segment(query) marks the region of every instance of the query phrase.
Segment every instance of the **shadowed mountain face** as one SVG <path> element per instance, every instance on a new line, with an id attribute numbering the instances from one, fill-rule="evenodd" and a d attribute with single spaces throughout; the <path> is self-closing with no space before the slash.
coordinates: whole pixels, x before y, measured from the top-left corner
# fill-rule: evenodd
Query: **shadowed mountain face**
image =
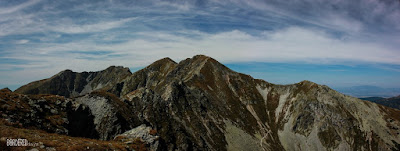
<path id="1" fill-rule="evenodd" d="M 77 73 L 70 70 L 66 70 L 59 73 L 50 78 L 38 81 L 32 82 L 19 88 L 14 91 L 18 93 L 29 94 L 50 94 L 59 95 L 67 97 L 73 97 L 89 93 L 95 90 L 98 90 L 105 87 L 110 86 L 123 79 L 127 76 L 131 74 L 128 68 L 118 67 L 112 66 L 102 71 L 94 72 L 87 72 Z"/>
<path id="2" fill-rule="evenodd" d="M 71 101 L 88 107 L 94 121 L 107 118 L 101 114 L 101 108 L 124 106 L 123 109 L 116 110 L 121 116 L 116 116 L 114 124 L 107 123 L 98 131 L 99 122 L 94 124 L 95 129 L 103 135 L 102 139 L 108 139 L 120 132 L 112 129 L 118 124 L 124 125 L 124 129 L 144 124 L 157 131 L 159 138 L 158 150 L 291 150 L 398 150 L 400 141 L 400 111 L 341 94 L 325 86 L 319 85 L 309 81 L 304 81 L 291 85 L 275 85 L 262 80 L 252 78 L 251 76 L 235 72 L 210 57 L 200 55 L 176 63 L 168 58 L 159 60 L 145 68 L 122 78 L 117 78 L 111 82 L 100 81 L 96 83 L 107 83 L 100 91 L 107 91 L 108 97 L 96 99 L 91 94 L 96 92 L 67 89 L 62 93 L 58 93 L 58 89 L 54 90 L 44 84 L 38 86 L 31 83 L 18 89 L 18 92 L 30 94 L 34 93 L 38 94 L 43 91 L 34 91 L 33 89 L 43 90 L 46 86 L 46 93 L 51 92 L 69 97 L 76 92 L 82 96 Z M 62 75 L 58 74 L 49 79 L 56 79 Z M 90 90 L 96 90 L 95 86 Z"/>

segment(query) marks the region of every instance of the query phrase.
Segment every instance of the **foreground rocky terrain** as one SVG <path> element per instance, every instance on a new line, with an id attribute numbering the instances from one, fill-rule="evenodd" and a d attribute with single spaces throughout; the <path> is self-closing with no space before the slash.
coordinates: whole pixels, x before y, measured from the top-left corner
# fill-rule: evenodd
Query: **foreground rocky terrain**
<path id="1" fill-rule="evenodd" d="M 34 148 L 45 150 L 51 150 L 55 149 L 62 150 L 101 150 L 105 149 L 112 150 L 145 150 L 150 147 L 139 139 L 131 140 L 130 144 L 117 139 L 113 140 L 113 136 L 132 128 L 124 126 L 131 124 L 128 120 L 120 123 L 126 123 L 126 125 L 121 125 L 114 120 L 123 120 L 125 115 L 121 115 L 121 109 L 105 112 L 101 117 L 93 108 L 93 106 L 88 106 L 79 102 L 86 98 L 86 102 L 94 100 L 88 96 L 95 97 L 100 102 L 109 98 L 97 93 L 83 96 L 82 98 L 72 99 L 54 95 L 26 95 L 14 93 L 7 89 L 2 89 L 0 92 L 0 146 L 1 150 L 24 150 Z M 36 146 L 27 146 L 11 147 L 7 146 L 7 139 L 13 139 L 24 138 Z M 65 135 L 74 136 L 80 137 L 69 137 Z M 112 106 L 111 104 L 100 106 Z M 100 141 L 102 140 L 112 140 L 110 141 Z M 114 125 L 114 121 L 115 125 L 110 126 L 110 123 Z"/>
<path id="2" fill-rule="evenodd" d="M 0 108 L 1 118 L 8 123 L 6 129 L 11 129 L 15 127 L 29 131 L 41 130 L 52 135 L 82 139 L 82 137 L 125 144 L 120 149 L 138 149 L 161 150 L 348 150 L 400 150 L 400 111 L 338 93 L 328 87 L 308 81 L 304 81 L 290 85 L 277 85 L 233 71 L 210 57 L 199 55 L 177 63 L 168 58 L 161 59 L 143 69 L 133 73 L 123 67 L 110 67 L 103 71 L 87 73 L 77 73 L 67 70 L 47 79 L 30 83 L 12 92 L 4 89 L 1 93 Z M 1 136 L 13 138 L 17 136 L 2 132 Z"/>

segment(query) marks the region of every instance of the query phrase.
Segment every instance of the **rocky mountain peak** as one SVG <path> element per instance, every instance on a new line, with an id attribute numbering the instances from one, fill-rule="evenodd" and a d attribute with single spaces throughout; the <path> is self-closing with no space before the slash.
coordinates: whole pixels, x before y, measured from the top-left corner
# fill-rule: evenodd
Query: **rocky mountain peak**
<path id="1" fill-rule="evenodd" d="M 97 72 L 72 73 L 68 78 L 63 79 L 58 76 L 31 84 L 23 92 L 61 94 L 78 97 L 71 98 L 73 110 L 66 113 L 69 121 L 78 125 L 84 125 L 90 123 L 86 128 L 95 130 L 83 136 L 102 139 L 119 138 L 126 141 L 134 140 L 139 137 L 144 140 L 152 138 L 148 143 L 165 150 L 291 150 L 400 150 L 400 111 L 382 106 L 338 93 L 326 86 L 309 81 L 304 81 L 289 85 L 276 85 L 231 70 L 214 59 L 203 55 L 198 55 L 176 63 L 168 58 L 161 59 L 134 73 L 126 72 L 114 72 L 119 66 Z M 83 123 L 73 117 L 88 117 Z M 71 134 L 79 134 L 82 132 L 70 130 Z"/>
<path id="2" fill-rule="evenodd" d="M 177 63 L 171 59 L 167 57 L 159 60 L 158 60 L 151 64 L 146 67 L 145 69 L 150 71 L 154 71 L 161 72 L 163 73 L 168 71 L 175 67 Z"/>
<path id="3" fill-rule="evenodd" d="M 180 62 L 179 63 L 179 64 L 188 65 L 188 64 L 192 66 L 199 65 L 199 64 L 214 63 L 219 65 L 223 65 L 222 66 L 224 65 L 220 63 L 216 60 L 208 56 L 204 55 L 197 55 L 195 56 L 191 57 L 193 58 L 188 58 Z"/>
<path id="4" fill-rule="evenodd" d="M 2 89 L 1 88 L 0 92 L 5 92 L 6 93 L 13 92 L 7 87 Z"/>
<path id="5" fill-rule="evenodd" d="M 15 90 L 15 92 L 25 94 L 50 94 L 59 95 L 67 97 L 74 97 L 92 92 L 92 91 L 100 89 L 114 85 L 116 82 L 120 81 L 131 74 L 129 68 L 125 68 L 120 66 L 112 66 L 104 70 L 95 72 L 85 72 L 79 73 L 68 69 L 60 72 L 57 74 L 47 79 L 32 82 L 19 88 Z"/>
<path id="6" fill-rule="evenodd" d="M 74 72 L 70 69 L 67 69 L 60 72 L 61 73 L 72 73 Z"/>
<path id="7" fill-rule="evenodd" d="M 304 80 L 300 82 L 297 84 L 301 84 L 312 85 L 317 84 L 313 82 L 308 80 Z"/>
<path id="8" fill-rule="evenodd" d="M 228 73 L 232 73 L 233 71 L 228 68 L 224 65 L 216 60 L 210 57 L 203 55 L 195 55 L 197 56 L 180 61 L 168 77 L 171 78 L 177 78 L 185 81 L 190 80 L 190 79 L 199 77 L 202 78 L 212 78 L 207 76 L 217 76 Z"/>
<path id="9" fill-rule="evenodd" d="M 55 75 L 50 78 L 52 78 L 60 76 L 71 76 L 69 75 L 76 73 L 70 69 L 66 69 L 66 70 L 61 71 Z"/>
<path id="10" fill-rule="evenodd" d="M 298 88 L 306 89 L 307 90 L 311 90 L 313 88 L 319 88 L 317 87 L 321 86 L 313 82 L 306 80 L 304 80 L 300 82 L 295 84 L 297 87 L 298 85 Z"/>
<path id="11" fill-rule="evenodd" d="M 168 64 L 178 64 L 170 58 L 169 57 L 165 57 L 165 58 L 160 59 L 154 62 L 153 64 L 161 64 L 159 63 Z"/>
<path id="12" fill-rule="evenodd" d="M 118 72 L 119 71 L 126 72 L 130 72 L 129 68 L 121 66 L 111 66 L 107 68 L 106 67 L 105 71 Z"/>
<path id="13" fill-rule="evenodd" d="M 200 60 L 204 60 L 213 59 L 211 57 L 204 55 L 196 55 L 192 57 L 191 60 L 195 60 L 193 61 Z"/>

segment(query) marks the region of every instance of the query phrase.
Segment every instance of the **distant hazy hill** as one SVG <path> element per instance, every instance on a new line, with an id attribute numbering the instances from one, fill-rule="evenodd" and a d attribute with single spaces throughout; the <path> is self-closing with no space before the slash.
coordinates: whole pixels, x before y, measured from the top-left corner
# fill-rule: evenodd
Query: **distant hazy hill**
<path id="1" fill-rule="evenodd" d="M 400 94 L 400 88 L 383 88 L 375 86 L 364 85 L 362 86 L 345 87 L 341 87 L 333 88 L 336 90 L 347 95 L 349 95 L 360 98 L 371 97 L 383 97 L 387 98 L 388 97 L 392 97 L 396 96 Z"/>
<path id="2" fill-rule="evenodd" d="M 359 98 L 359 99 L 373 102 L 376 101 L 383 100 L 386 98 L 380 97 L 366 97 L 362 98 Z"/>
<path id="3" fill-rule="evenodd" d="M 390 107 L 395 108 L 400 110 L 400 96 L 398 96 L 396 97 L 386 98 L 374 97 L 360 98 L 360 99 L 369 101 L 379 104 Z"/>

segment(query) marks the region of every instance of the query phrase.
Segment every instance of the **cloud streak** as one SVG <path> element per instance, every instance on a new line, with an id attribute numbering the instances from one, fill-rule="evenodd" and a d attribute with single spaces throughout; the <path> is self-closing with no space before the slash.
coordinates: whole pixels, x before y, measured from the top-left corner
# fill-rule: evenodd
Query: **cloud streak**
<path id="1" fill-rule="evenodd" d="M 5 8 L 4 7 L 0 8 L 0 15 L 3 14 L 8 14 L 23 10 L 24 9 L 31 6 L 36 4 L 40 2 L 40 0 L 32 0 L 28 1 L 24 3 L 14 6 Z"/>
<path id="2" fill-rule="evenodd" d="M 238 30 L 213 34 L 196 31 L 180 31 L 185 35 L 179 35 L 179 32 L 175 33 L 161 32 L 141 32 L 134 34 L 141 38 L 113 44 L 99 44 L 95 41 L 87 40 L 62 44 L 53 43 L 39 44 L 35 44 L 36 49 L 26 45 L 19 47 L 14 53 L 7 56 L 7 58 L 18 59 L 43 60 L 53 61 L 55 62 L 43 62 L 43 64 L 58 64 L 55 66 L 65 68 L 64 62 L 56 63 L 62 58 L 93 58 L 81 61 L 92 62 L 107 62 L 113 64 L 120 64 L 122 59 L 128 59 L 122 65 L 134 67 L 141 66 L 163 57 L 168 56 L 176 60 L 180 60 L 200 53 L 215 57 L 223 62 L 246 62 L 250 61 L 267 62 L 300 62 L 332 64 L 365 63 L 372 63 L 395 64 L 400 65 L 400 52 L 378 44 L 371 43 L 367 44 L 358 42 L 354 39 L 349 39 L 343 40 L 337 39 L 324 32 L 317 32 L 303 28 L 294 27 L 271 32 L 265 32 L 260 36 L 254 36 Z M 85 67 L 78 65 L 80 71 L 85 70 L 90 70 L 91 66 Z M 128 58 L 136 58 L 134 61 Z"/>
<path id="3" fill-rule="evenodd" d="M 58 26 L 50 27 L 49 29 L 56 32 L 71 34 L 87 33 L 96 32 L 100 32 L 111 29 L 119 27 L 130 21 L 134 20 L 134 18 L 126 18 L 124 19 L 123 19 L 115 21 L 101 22 L 93 24 L 83 24 L 85 25 L 70 24 Z"/>

